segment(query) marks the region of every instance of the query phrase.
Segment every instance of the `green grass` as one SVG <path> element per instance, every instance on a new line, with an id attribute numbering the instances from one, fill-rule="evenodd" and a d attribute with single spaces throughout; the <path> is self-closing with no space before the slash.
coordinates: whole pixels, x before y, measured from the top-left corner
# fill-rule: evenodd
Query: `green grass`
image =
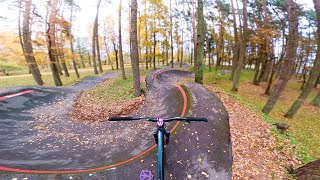
<path id="1" fill-rule="evenodd" d="M 269 116 L 262 114 L 265 120 L 270 123 L 273 124 L 277 122 L 282 122 L 291 126 L 287 132 L 292 144 L 296 144 L 298 153 L 301 160 L 305 163 L 312 161 L 312 160 L 320 158 L 320 116 L 319 118 L 320 108 L 310 105 L 311 100 L 316 96 L 318 89 L 313 90 L 304 106 L 298 112 L 293 119 L 289 119 L 282 117 L 299 95 L 301 83 L 298 83 L 296 79 L 292 79 L 288 84 L 283 95 Z M 263 83 L 259 86 L 255 86 L 251 83 L 254 73 L 253 71 L 243 71 L 240 80 L 239 92 L 235 93 L 231 91 L 232 83 L 229 79 L 230 78 L 230 74 L 222 76 L 217 75 L 215 72 L 205 73 L 204 80 L 205 84 L 211 86 L 215 86 L 239 100 L 243 103 L 248 105 L 260 111 L 266 103 L 268 96 L 264 95 L 266 84 Z"/>
<path id="2" fill-rule="evenodd" d="M 24 76 L 20 77 L 16 77 L 0 78 L 0 89 L 3 88 L 5 88 L 17 86 L 32 85 L 36 85 L 36 83 L 33 78 L 32 76 Z M 63 85 L 66 86 L 74 84 L 78 82 L 83 78 L 85 77 L 94 75 L 93 71 L 87 71 L 83 72 L 80 72 L 80 79 L 77 78 L 74 72 L 70 72 L 70 77 L 60 76 L 62 81 Z M 44 74 L 46 75 L 42 75 L 42 78 L 46 86 L 54 86 L 54 82 L 51 74 Z"/>
<path id="3" fill-rule="evenodd" d="M 131 74 L 127 74 L 125 80 L 123 80 L 121 76 L 117 77 L 118 78 L 111 79 L 87 91 L 88 95 L 99 102 L 100 103 L 110 103 L 117 102 L 129 99 L 135 98 L 134 94 L 133 85 L 133 77 Z M 146 84 L 144 80 L 149 71 L 142 71 L 140 77 L 141 75 L 141 87 L 142 89 L 146 89 Z"/>
<path id="4" fill-rule="evenodd" d="M 16 64 L 9 63 L 0 61 L 0 75 L 4 76 L 8 76 L 14 74 L 16 72 L 24 72 L 25 70 L 25 68 Z"/>
<path id="5" fill-rule="evenodd" d="M 87 93 L 96 100 L 101 103 L 105 103 L 118 102 L 122 100 L 124 100 L 134 98 L 133 90 L 132 88 L 133 84 L 133 80 L 132 76 L 127 75 L 127 79 L 125 80 L 124 80 L 120 77 L 115 78 L 108 81 L 99 86 L 93 88 L 88 91 Z"/>

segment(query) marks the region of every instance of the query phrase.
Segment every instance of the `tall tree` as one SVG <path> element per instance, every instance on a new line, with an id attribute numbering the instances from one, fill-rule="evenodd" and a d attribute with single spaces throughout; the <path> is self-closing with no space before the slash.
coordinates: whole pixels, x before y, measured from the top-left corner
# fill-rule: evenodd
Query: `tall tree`
<path id="1" fill-rule="evenodd" d="M 205 22 L 203 14 L 203 2 L 202 0 L 198 0 L 197 15 L 197 22 L 198 20 L 197 29 L 197 58 L 195 72 L 195 82 L 200 83 L 198 84 L 203 84 L 203 69 L 204 63 L 203 65 L 204 52 L 204 48 L 205 30 Z"/>
<path id="2" fill-rule="evenodd" d="M 38 66 L 35 59 L 33 51 L 31 35 L 30 26 L 31 16 L 30 18 L 31 2 L 32 4 L 31 0 L 25 0 L 25 7 L 23 23 L 22 36 L 23 41 L 22 45 L 25 59 L 31 72 L 34 79 L 38 85 L 43 85 L 44 83 L 41 76 Z"/>
<path id="3" fill-rule="evenodd" d="M 24 50 L 23 37 L 21 29 L 21 21 L 22 5 L 22 0 L 19 0 L 18 3 L 19 12 L 18 13 L 18 32 L 19 40 L 22 50 L 23 53 L 25 53 Z"/>
<path id="4" fill-rule="evenodd" d="M 285 88 L 287 83 L 291 77 L 293 73 L 293 69 L 295 64 L 296 56 L 296 52 L 298 44 L 298 36 L 299 38 L 298 29 L 298 15 L 299 9 L 297 4 L 292 0 L 285 0 L 286 8 L 288 13 L 289 31 L 288 38 L 288 42 L 285 56 L 283 60 L 284 63 L 282 64 L 280 72 L 278 81 L 274 88 L 273 89 L 269 98 L 262 111 L 267 114 L 269 114 L 270 113 L 277 102 L 282 93 Z"/>
<path id="5" fill-rule="evenodd" d="M 138 42 L 137 39 L 137 11 L 138 5 L 137 0 L 132 0 L 131 3 L 131 8 L 130 31 L 131 51 L 131 61 L 133 74 L 134 88 L 134 95 L 137 97 L 141 95 L 140 79 L 139 64 Z"/>
<path id="6" fill-rule="evenodd" d="M 108 60 L 108 64 L 112 65 L 111 66 L 111 69 L 114 70 L 113 63 L 111 60 L 110 56 L 110 52 L 107 39 L 108 32 L 107 31 L 107 24 L 108 20 L 106 19 L 105 18 L 103 29 L 104 34 L 103 36 L 105 48 L 107 55 Z M 114 31 L 113 28 L 110 34 L 113 34 Z M 112 38 L 112 35 L 111 36 Z"/>
<path id="7" fill-rule="evenodd" d="M 121 8 L 122 0 L 120 0 L 119 3 L 119 51 L 120 63 L 120 67 L 121 71 L 122 79 L 126 79 L 126 74 L 124 70 L 123 54 L 122 51 L 122 42 L 121 29 L 122 31 L 121 26 Z"/>
<path id="8" fill-rule="evenodd" d="M 171 66 L 173 69 L 174 65 L 174 57 L 173 53 L 174 55 L 173 48 L 173 30 L 172 25 L 173 27 L 172 16 L 172 8 L 171 1 L 173 0 L 170 0 L 170 39 L 171 55 Z"/>
<path id="9" fill-rule="evenodd" d="M 93 27 L 92 44 L 92 59 L 94 71 L 95 74 L 98 74 L 97 64 L 96 57 L 96 39 L 97 35 L 96 35 L 98 31 L 97 31 L 99 10 L 99 8 L 101 0 L 98 0 L 97 9 L 97 10 L 95 18 Z"/>
<path id="10" fill-rule="evenodd" d="M 194 0 L 188 1 L 187 2 L 187 3 L 191 18 L 192 35 L 193 49 L 193 53 L 192 51 L 194 63 L 194 69 L 196 69 L 197 63 L 196 65 L 197 57 L 197 34 L 196 30 L 197 32 L 196 25 L 196 16 L 197 12 L 195 10 L 195 1 Z M 192 65 L 192 60 L 191 63 Z"/>
<path id="11" fill-rule="evenodd" d="M 146 46 L 145 51 L 145 61 L 146 69 L 148 69 L 148 58 L 149 60 L 148 55 L 148 23 L 147 18 L 148 20 L 147 15 L 147 0 L 145 0 L 145 10 L 144 8 L 145 12 L 144 10 L 145 16 L 145 22 L 144 20 L 145 26 L 145 42 Z"/>
<path id="12" fill-rule="evenodd" d="M 70 47 L 73 67 L 75 71 L 77 78 L 80 78 L 79 72 L 78 71 L 77 64 L 75 60 L 75 56 L 74 52 L 73 41 L 72 26 L 73 18 L 74 2 L 74 0 L 70 0 L 70 17 L 69 32 L 70 38 L 69 36 L 70 43 Z M 82 55 L 80 54 L 81 58 L 80 56 L 81 60 L 82 60 Z M 82 62 L 83 68 L 84 66 L 83 60 Z"/>
<path id="13" fill-rule="evenodd" d="M 97 55 L 98 64 L 99 72 L 101 73 L 103 72 L 101 60 L 100 53 L 100 49 L 99 45 L 100 47 L 99 40 L 99 30 L 98 25 L 99 9 L 101 1 L 102 0 L 98 0 L 97 9 L 95 22 L 94 27 L 95 25 L 95 34 L 94 32 L 95 38 L 96 47 Z"/>
<path id="14" fill-rule="evenodd" d="M 58 68 L 57 54 L 56 35 L 56 30 L 57 14 L 57 10 L 58 0 L 51 0 L 51 6 L 50 11 L 48 28 L 47 33 L 47 40 L 48 52 L 50 63 L 50 65 L 54 81 L 56 86 L 62 86 L 62 82 L 59 75 Z"/>
<path id="15" fill-rule="evenodd" d="M 295 114 L 300 108 L 303 104 L 312 90 L 315 84 L 320 73 L 320 0 L 313 0 L 316 11 L 317 17 L 317 27 L 318 25 L 317 34 L 317 48 L 316 59 L 315 59 L 313 67 L 310 72 L 308 80 L 305 87 L 303 89 L 298 98 L 290 108 L 284 116 L 290 118 L 292 118 Z"/>
<path id="16" fill-rule="evenodd" d="M 96 45 L 97 56 L 99 71 L 101 73 L 103 72 L 101 58 L 100 52 L 100 48 L 99 37 L 98 25 L 97 23 L 96 27 L 95 31 L 96 30 L 95 36 L 96 35 L 95 39 Z"/>
<path id="17" fill-rule="evenodd" d="M 232 15 L 233 19 L 234 38 L 233 53 L 232 63 L 231 80 L 233 80 L 235 71 L 239 60 L 239 49 L 240 51 L 239 43 L 238 30 L 237 26 L 237 22 L 236 18 L 234 5 L 233 0 L 231 0 Z"/>
<path id="18" fill-rule="evenodd" d="M 243 30 L 241 34 L 240 45 L 240 52 L 239 59 L 234 76 L 233 80 L 233 84 L 232 91 L 233 91 L 237 92 L 240 78 L 241 70 L 242 70 L 245 59 L 246 48 L 248 40 L 248 23 L 247 4 L 247 0 L 243 0 Z"/>
<path id="19" fill-rule="evenodd" d="M 64 32 L 69 31 L 69 29 L 65 29 L 65 27 L 67 27 L 69 23 L 64 20 L 63 15 L 63 11 L 64 9 L 62 7 L 61 14 L 58 14 L 59 21 L 58 19 L 57 24 L 56 37 L 57 51 L 57 59 L 60 59 L 61 65 L 61 70 L 63 70 L 65 77 L 69 77 L 70 76 L 68 70 L 65 58 L 64 51 L 64 35 L 65 33 L 68 37 L 69 35 L 69 34 Z M 58 35 L 59 33 L 59 37 Z"/>

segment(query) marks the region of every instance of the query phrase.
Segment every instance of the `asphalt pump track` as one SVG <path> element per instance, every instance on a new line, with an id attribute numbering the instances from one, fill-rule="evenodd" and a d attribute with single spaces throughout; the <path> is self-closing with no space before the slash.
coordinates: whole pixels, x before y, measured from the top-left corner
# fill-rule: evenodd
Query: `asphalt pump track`
<path id="1" fill-rule="evenodd" d="M 109 122 L 83 123 L 71 120 L 69 114 L 73 104 L 80 92 L 94 86 L 106 79 L 116 77 L 118 73 L 111 73 L 104 76 L 87 78 L 77 85 L 65 88 L 47 88 L 36 86 L 20 87 L 0 92 L 0 179 L 24 178 L 35 179 L 138 179 L 141 170 L 148 169 L 156 175 L 156 146 L 152 134 L 155 124 L 147 122 Z M 189 83 L 182 85 L 178 84 L 180 78 L 189 78 L 194 76 L 191 72 L 169 69 L 162 69 L 150 73 L 146 79 L 148 89 L 144 106 L 131 116 L 146 116 L 161 117 L 184 116 L 206 117 L 210 120 L 206 123 L 192 123 L 188 124 L 176 122 L 170 123 L 169 127 L 173 133 L 170 144 L 165 147 L 165 179 L 184 179 L 188 178 L 197 179 L 231 179 L 232 156 L 228 115 L 220 99 L 202 86 L 195 83 Z"/>

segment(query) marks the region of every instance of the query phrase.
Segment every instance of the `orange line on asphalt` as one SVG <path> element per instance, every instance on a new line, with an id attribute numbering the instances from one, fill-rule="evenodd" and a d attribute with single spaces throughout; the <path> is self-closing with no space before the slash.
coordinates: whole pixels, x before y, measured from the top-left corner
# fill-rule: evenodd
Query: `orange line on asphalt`
<path id="1" fill-rule="evenodd" d="M 6 171 L 22 173 L 26 173 L 45 174 L 62 174 L 77 173 L 81 173 L 97 171 L 105 170 L 118 167 L 119 166 L 123 165 L 141 157 L 154 149 L 157 145 L 155 144 L 143 152 L 131 158 L 124 161 L 119 162 L 115 164 L 105 166 L 94 168 L 89 169 L 71 170 L 32 170 L 24 169 L 12 168 L 8 167 L 0 166 L 0 171 Z M 183 109 L 180 116 L 182 117 L 185 116 L 186 111 L 187 107 L 187 97 L 185 92 L 181 86 L 180 85 L 176 85 L 176 86 L 179 90 L 181 93 L 183 97 Z M 180 123 L 180 121 L 178 121 L 174 126 L 172 129 L 172 132 L 177 128 Z M 161 73 L 163 72 L 167 72 L 165 71 L 161 71 Z"/>
<path id="2" fill-rule="evenodd" d="M 4 100 L 14 97 L 22 95 L 27 94 L 34 92 L 33 90 L 24 90 L 26 91 L 22 91 L 17 93 L 10 94 L 5 96 L 1 96 L 0 98 L 0 102 L 2 100 Z"/>

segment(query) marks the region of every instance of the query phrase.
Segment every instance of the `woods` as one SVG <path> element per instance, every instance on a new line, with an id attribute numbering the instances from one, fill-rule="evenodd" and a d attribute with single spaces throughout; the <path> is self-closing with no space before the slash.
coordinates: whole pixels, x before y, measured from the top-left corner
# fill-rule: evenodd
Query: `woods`
<path id="1" fill-rule="evenodd" d="M 277 155 L 275 149 L 288 154 L 287 145 L 292 149 L 292 156 L 297 155 L 299 160 L 291 164 L 305 164 L 320 158 L 319 154 L 320 122 L 320 0 L 214 0 L 97 0 L 91 1 L 69 0 L 50 0 L 46 1 L 34 0 L 15 0 L 13 1 L 0 1 L 1 5 L 10 7 L 0 12 L 0 85 L 0 89 L 8 89 L 19 86 L 30 85 L 37 85 L 44 89 L 48 86 L 56 86 L 63 90 L 62 86 L 72 86 L 82 82 L 97 86 L 101 91 L 94 91 L 98 99 L 93 99 L 87 107 L 99 115 L 100 111 L 94 109 L 98 100 L 106 97 L 120 100 L 128 98 L 137 98 L 142 105 L 149 90 L 146 81 L 149 74 L 153 75 L 153 81 L 159 84 L 163 81 L 155 81 L 157 76 L 173 83 L 172 88 L 163 90 L 163 98 L 167 97 L 169 91 L 178 91 L 177 85 L 189 83 L 207 90 L 222 100 L 229 113 L 233 123 L 238 125 L 238 139 L 232 141 L 243 147 L 234 152 L 238 155 L 252 156 L 241 152 L 256 144 L 252 143 L 241 145 L 242 140 L 259 139 L 263 134 L 260 144 L 267 151 L 271 151 Z M 187 100 L 189 104 L 183 104 L 186 111 L 190 108 L 200 108 L 203 102 L 189 101 L 190 94 L 186 93 L 186 97 L 174 94 L 175 98 Z M 161 77 L 158 73 L 163 70 L 181 70 L 188 75 L 181 77 L 177 72 L 176 77 L 169 72 Z M 111 87 L 113 83 L 108 83 L 105 77 L 116 78 L 116 87 Z M 276 147 L 272 145 L 277 141 L 283 141 L 284 146 Z M 87 99 L 84 95 L 80 103 L 86 103 Z M 252 132 L 250 136 L 242 138 L 246 132 Z M 265 148 L 263 141 L 268 141 L 269 146 Z M 98 106 L 109 106 L 108 101 Z M 79 106 L 78 112 L 87 113 Z M 265 132 L 260 130 L 262 121 Z M 95 79 L 105 83 L 98 84 Z M 208 106 L 216 103 L 209 101 Z M 111 111 L 115 107 L 105 108 Z M 282 158 L 289 158 L 285 155 L 281 154 Z M 87 76 L 94 76 L 82 81 Z M 135 110 L 133 104 L 130 110 Z M 122 113 L 122 108 L 116 110 Z M 97 115 L 91 115 L 92 120 Z M 194 92 L 199 93 L 195 87 Z M 120 92 L 123 87 L 125 92 Z M 253 123 L 255 128 L 250 127 Z"/>
<path id="2" fill-rule="evenodd" d="M 299 109 L 312 90 L 319 84 L 318 42 L 316 40 L 318 36 L 318 11 L 317 1 L 314 1 L 314 7 L 306 7 L 298 2 L 291 0 L 265 0 L 261 1 L 251 0 L 220 0 L 215 2 L 190 0 L 168 1 L 156 1 L 146 0 L 137 3 L 137 17 L 135 21 L 131 5 L 123 6 L 128 1 L 106 2 L 98 0 L 92 4 L 96 14 L 88 25 L 90 30 L 88 37 L 79 37 L 75 29 L 78 25 L 77 16 L 82 9 L 72 0 L 63 2 L 52 0 L 45 4 L 46 8 L 46 14 L 41 14 L 31 0 L 21 0 L 15 3 L 19 13 L 18 20 L 18 35 L 21 48 L 21 53 L 10 52 L 14 44 L 2 40 L 3 46 L 1 62 L 17 64 L 9 60 L 5 57 L 13 57 L 20 53 L 24 57 L 26 66 L 38 85 L 44 85 L 41 75 L 42 68 L 50 67 L 55 84 L 59 86 L 63 85 L 60 76 L 69 76 L 69 68 L 73 69 L 77 78 L 80 78 L 79 68 L 92 68 L 95 74 L 103 73 L 103 66 L 109 66 L 113 69 L 121 69 L 122 79 L 126 78 L 126 64 L 132 64 L 137 63 L 133 69 L 133 74 L 137 74 L 138 68 L 146 69 L 169 65 L 173 68 L 175 63 L 179 63 L 178 67 L 182 67 L 183 63 L 193 64 L 193 69 L 196 75 L 195 81 L 203 84 L 203 71 L 207 66 L 211 73 L 213 65 L 216 72 L 225 69 L 230 70 L 230 76 L 233 92 L 243 91 L 239 88 L 242 71 L 253 71 L 252 83 L 257 86 L 266 84 L 265 93 L 270 98 L 261 111 L 267 114 L 271 112 L 284 91 L 289 80 L 296 79 L 301 82 L 301 94 L 284 116 L 291 118 Z M 114 15 L 107 15 L 101 10 L 116 3 L 117 7 Z M 2 65 L 3 72 L 13 71 L 6 65 Z M 44 26 L 45 32 L 35 28 L 40 25 Z M 318 104 L 318 98 L 314 97 L 314 104 Z M 136 32 L 132 32 L 135 25 L 131 23 L 136 23 Z M 118 20 L 118 26 L 115 26 L 114 20 Z M 22 60 L 17 65 L 24 65 Z M 138 57 L 135 53 L 137 47 Z"/>

